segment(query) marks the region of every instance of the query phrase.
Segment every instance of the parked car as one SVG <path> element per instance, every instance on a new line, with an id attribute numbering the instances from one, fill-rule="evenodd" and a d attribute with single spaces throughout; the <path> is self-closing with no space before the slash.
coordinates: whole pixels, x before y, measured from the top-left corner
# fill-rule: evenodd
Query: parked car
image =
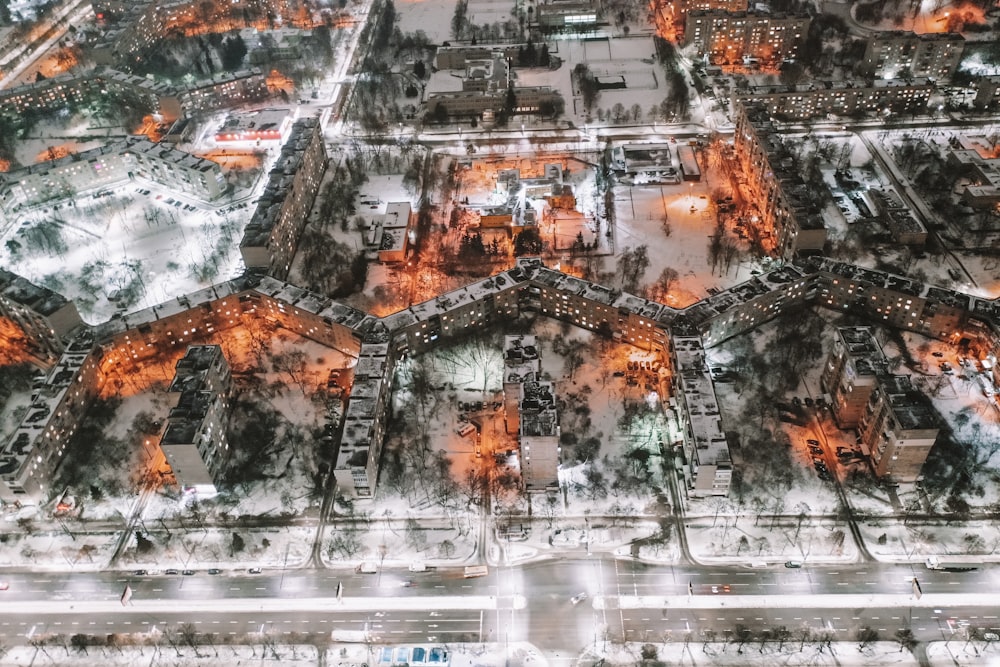
<path id="1" fill-rule="evenodd" d="M 148 573 L 148 571 L 144 569 L 137 569 L 139 570 L 134 570 L 132 574 L 135 576 L 146 576 Z"/>
<path id="2" fill-rule="evenodd" d="M 802 562 L 792 560 L 785 562 L 784 567 L 792 569 L 797 569 L 802 567 Z"/>
<path id="3" fill-rule="evenodd" d="M 571 602 L 574 606 L 587 599 L 588 599 L 588 594 L 585 592 L 581 592 L 571 598 Z"/>
<path id="4" fill-rule="evenodd" d="M 262 572 L 262 568 L 258 567 L 248 568 L 248 573 L 251 574 L 261 574 Z"/>
<path id="5" fill-rule="evenodd" d="M 208 570 L 208 574 L 211 575 L 218 575 L 222 573 L 222 570 L 217 568 L 212 568 Z"/>
<path id="6" fill-rule="evenodd" d="M 195 574 L 194 570 L 185 569 L 187 570 L 183 570 L 181 574 L 185 576 L 191 576 Z"/>
<path id="7" fill-rule="evenodd" d="M 180 574 L 179 570 L 170 568 L 164 571 L 165 576 L 166 575 L 176 575 Z"/>

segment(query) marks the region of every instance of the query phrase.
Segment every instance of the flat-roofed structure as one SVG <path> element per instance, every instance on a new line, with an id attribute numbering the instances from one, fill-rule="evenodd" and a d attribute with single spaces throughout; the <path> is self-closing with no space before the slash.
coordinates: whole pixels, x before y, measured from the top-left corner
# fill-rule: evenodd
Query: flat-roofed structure
<path id="1" fill-rule="evenodd" d="M 913 482 L 918 480 L 923 465 L 939 434 L 940 417 L 923 395 L 913 387 L 909 377 L 904 375 L 888 375 L 880 378 L 868 402 L 858 429 L 861 442 L 869 456 L 873 470 L 878 477 L 888 477 L 898 482 Z"/>
<path id="2" fill-rule="evenodd" d="M 842 327 L 837 329 L 832 351 L 823 369 L 821 384 L 825 391 L 833 398 L 831 408 L 839 428 L 855 428 L 859 423 L 872 392 L 877 384 L 878 378 L 888 373 L 888 363 L 871 327 Z"/>
<path id="3" fill-rule="evenodd" d="M 732 483 L 733 464 L 723 427 L 713 382 L 705 358 L 704 348 L 700 337 L 676 336 L 671 339 L 672 360 L 677 386 L 676 397 L 680 408 L 677 413 L 683 439 L 684 471 L 687 492 L 691 497 L 726 496 Z"/>
<path id="4" fill-rule="evenodd" d="M 189 347 L 175 367 L 175 375 L 168 390 L 168 395 L 174 402 L 166 420 L 159 444 L 164 457 L 170 466 L 179 485 L 202 496 L 213 496 L 224 480 L 231 451 L 226 435 L 229 405 L 228 400 L 232 384 L 230 369 L 219 345 L 196 345 Z"/>

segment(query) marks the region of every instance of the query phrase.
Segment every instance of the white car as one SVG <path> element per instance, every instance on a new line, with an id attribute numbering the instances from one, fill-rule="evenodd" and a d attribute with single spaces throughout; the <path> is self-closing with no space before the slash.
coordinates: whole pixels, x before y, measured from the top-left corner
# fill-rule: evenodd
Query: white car
<path id="1" fill-rule="evenodd" d="M 4 591 L 9 589 L 9 583 L 7 582 L 0 581 L 0 591 Z"/>
<path id="2" fill-rule="evenodd" d="M 571 604 L 576 605 L 585 600 L 590 596 L 585 592 L 581 592 L 571 598 Z"/>

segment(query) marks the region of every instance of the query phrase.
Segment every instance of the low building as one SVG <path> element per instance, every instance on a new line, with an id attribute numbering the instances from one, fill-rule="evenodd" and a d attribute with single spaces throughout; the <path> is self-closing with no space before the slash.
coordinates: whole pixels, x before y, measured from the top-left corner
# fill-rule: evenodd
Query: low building
<path id="1" fill-rule="evenodd" d="M 595 0 L 545 0 L 536 4 L 533 19 L 533 24 L 543 31 L 572 31 L 593 29 L 598 24 L 599 10 L 599 3 Z"/>
<path id="2" fill-rule="evenodd" d="M 268 109 L 246 114 L 236 114 L 229 117 L 220 129 L 216 133 L 214 138 L 217 143 L 242 142 L 252 142 L 258 144 L 262 142 L 284 142 L 292 126 L 292 117 L 287 109 Z"/>
<path id="3" fill-rule="evenodd" d="M 425 108 L 431 114 L 439 113 L 438 108 L 449 116 L 482 116 L 487 112 L 495 114 L 507 109 L 515 114 L 560 113 L 563 105 L 561 93 L 549 87 L 519 87 L 514 85 L 509 62 L 504 51 L 492 51 L 489 58 L 479 60 L 465 59 L 465 74 L 456 82 L 455 78 L 441 73 L 433 77 L 428 87 Z"/>
<path id="4" fill-rule="evenodd" d="M 946 161 L 947 165 L 968 178 L 973 182 L 962 187 L 962 197 L 971 206 L 982 209 L 991 208 L 1000 202 L 1000 158 L 985 156 L 973 146 L 963 147 L 949 152 Z"/>
<path id="5" fill-rule="evenodd" d="M 228 401 L 232 383 L 230 369 L 219 345 L 198 345 L 189 347 L 175 367 L 175 375 L 168 390 L 168 396 L 175 402 L 169 413 L 159 442 L 160 448 L 179 485 L 202 496 L 216 495 L 217 487 L 223 483 L 231 451 L 226 435 L 229 406 Z"/>

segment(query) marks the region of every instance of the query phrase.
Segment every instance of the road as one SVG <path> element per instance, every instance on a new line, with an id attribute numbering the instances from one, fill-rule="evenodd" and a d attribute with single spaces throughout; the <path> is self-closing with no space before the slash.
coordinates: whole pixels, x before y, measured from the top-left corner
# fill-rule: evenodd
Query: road
<path id="1" fill-rule="evenodd" d="M 989 568 L 963 573 L 932 571 L 914 565 L 871 564 L 822 567 L 753 569 L 735 566 L 662 566 L 596 556 L 569 560 L 552 560 L 511 568 L 493 568 L 486 578 L 464 579 L 455 567 L 418 574 L 389 570 L 377 575 L 307 569 L 262 574 L 134 575 L 120 572 L 58 573 L 9 572 L 3 575 L 9 585 L 0 614 L 0 641 L 10 645 L 24 644 L 40 633 L 82 633 L 135 632 L 192 622 L 202 631 L 238 635 L 264 630 L 275 633 L 341 631 L 366 634 L 371 642 L 439 641 L 496 642 L 529 640 L 544 649 L 574 651 L 603 640 L 682 639 L 689 632 L 698 639 L 706 629 L 721 634 L 741 625 L 756 629 L 808 626 L 848 641 L 865 624 L 888 636 L 902 627 L 910 627 L 920 640 L 947 638 L 960 621 L 984 628 L 1000 628 L 993 592 L 997 590 L 997 573 Z M 125 608 L 118 602 L 127 583 L 133 591 L 133 601 Z M 574 606 L 569 597 L 586 591 L 588 599 Z M 923 597 L 916 599 L 912 577 L 918 577 Z M 343 600 L 336 600 L 336 590 L 343 583 Z"/>

